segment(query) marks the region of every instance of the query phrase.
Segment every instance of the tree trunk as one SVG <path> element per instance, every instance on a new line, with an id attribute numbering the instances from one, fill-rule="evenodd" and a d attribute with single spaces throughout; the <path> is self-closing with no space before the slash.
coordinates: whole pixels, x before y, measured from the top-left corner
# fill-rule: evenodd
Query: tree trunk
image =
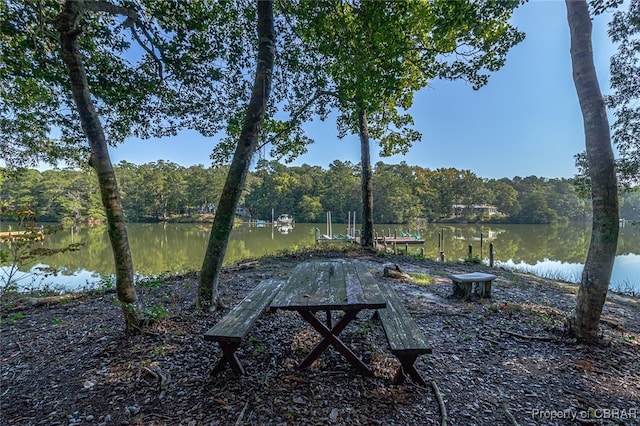
<path id="1" fill-rule="evenodd" d="M 373 201 L 372 178 L 372 170 L 370 156 L 370 146 L 366 111 L 360 110 L 358 113 L 360 134 L 361 152 L 362 182 L 361 180 L 362 190 L 362 201 L 363 205 L 362 216 L 363 226 L 361 236 L 361 245 L 364 247 L 374 247 L 373 230 Z"/>
<path id="2" fill-rule="evenodd" d="M 219 306 L 220 302 L 218 297 L 219 277 L 229 238 L 233 225 L 236 207 L 240 198 L 258 141 L 259 132 L 263 122 L 266 104 L 270 93 L 275 50 L 275 32 L 273 18 L 273 6 L 272 1 L 264 1 L 258 0 L 258 37 L 259 41 L 257 69 L 250 101 L 239 140 L 227 176 L 222 194 L 219 201 L 208 244 L 199 278 L 198 299 L 198 307 L 202 309 L 211 309 Z"/>
<path id="3" fill-rule="evenodd" d="M 104 132 L 92 101 L 86 74 L 81 55 L 78 49 L 77 40 L 82 31 L 78 23 L 82 14 L 83 1 L 67 0 L 56 22 L 60 35 L 61 55 L 68 69 L 73 97 L 80 117 L 82 128 L 88 139 L 91 150 L 90 164 L 97 173 L 101 196 L 107 219 L 107 227 L 115 262 L 117 294 L 125 317 L 125 323 L 127 331 L 139 329 L 141 325 L 141 311 L 134 285 L 133 266 L 128 242 L 126 225 L 121 202 Z"/>
<path id="4" fill-rule="evenodd" d="M 583 116 L 587 157 L 591 183 L 593 214 L 591 240 L 577 298 L 575 315 L 572 319 L 572 332 L 579 338 L 586 341 L 593 341 L 597 339 L 599 321 L 607 293 L 616 252 L 619 229 L 619 221 L 617 187 L 614 158 L 611 144 L 609 128 L 604 101 L 601 94 L 593 61 L 591 36 L 592 26 L 586 0 L 566 0 L 568 21 L 571 34 L 571 55 L 573 70 L 573 77 Z"/>

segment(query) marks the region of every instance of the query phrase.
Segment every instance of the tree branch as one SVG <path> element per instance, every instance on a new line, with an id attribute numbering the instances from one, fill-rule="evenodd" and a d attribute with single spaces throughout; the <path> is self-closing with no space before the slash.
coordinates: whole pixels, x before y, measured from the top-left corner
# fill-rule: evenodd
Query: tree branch
<path id="1" fill-rule="evenodd" d="M 441 426 L 447 426 L 448 424 L 448 417 L 446 407 L 444 403 L 444 401 L 437 385 L 435 381 L 431 381 L 432 388 L 436 397 L 441 413 Z"/>
<path id="2" fill-rule="evenodd" d="M 147 52 L 156 64 L 159 77 L 163 81 L 163 67 L 162 62 L 155 53 L 155 46 L 149 33 L 140 23 L 137 11 L 132 9 L 116 5 L 104 0 L 85 1 L 83 9 L 98 12 L 106 12 L 112 15 L 118 15 L 125 16 L 128 18 L 121 24 L 122 28 L 130 28 L 133 37 L 146 53 Z M 146 38 L 151 46 L 151 49 L 143 42 L 136 31 L 135 24 L 139 25 Z"/>
<path id="3" fill-rule="evenodd" d="M 320 91 L 313 97 L 304 104 L 295 112 L 291 115 L 292 119 L 289 121 L 289 125 L 285 128 L 277 133 L 271 138 L 263 142 L 257 149 L 261 149 L 268 144 L 273 142 L 279 137 L 291 130 L 297 123 L 297 118 L 310 106 L 318 99 L 323 96 L 332 96 L 341 101 L 341 99 L 336 92 L 328 91 Z"/>
<path id="4" fill-rule="evenodd" d="M 141 28 L 147 39 L 151 45 L 152 49 L 148 48 L 142 41 L 139 36 L 135 28 L 135 26 L 131 26 L 131 32 L 134 38 L 138 43 L 150 56 L 156 64 L 158 73 L 160 80 L 163 80 L 163 65 L 161 60 L 157 56 L 153 49 L 154 45 L 148 32 L 142 25 Z"/>
<path id="5" fill-rule="evenodd" d="M 101 0 L 96 0 L 92 1 L 84 1 L 84 9 L 94 11 L 101 12 L 105 12 L 109 13 L 113 15 L 119 15 L 126 16 L 127 18 L 122 25 L 123 28 L 128 28 L 133 26 L 138 19 L 137 12 L 134 10 L 124 7 L 115 5 L 107 1 Z"/>

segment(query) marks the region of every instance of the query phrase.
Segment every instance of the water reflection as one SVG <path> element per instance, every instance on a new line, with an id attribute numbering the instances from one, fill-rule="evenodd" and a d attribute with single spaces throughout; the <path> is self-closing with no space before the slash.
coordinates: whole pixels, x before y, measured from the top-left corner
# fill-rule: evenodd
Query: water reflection
<path id="1" fill-rule="evenodd" d="M 546 259 L 539 261 L 534 264 L 528 264 L 524 262 L 515 263 L 512 258 L 508 260 L 495 262 L 497 266 L 507 269 L 520 271 L 543 277 L 561 280 L 573 283 L 580 282 L 584 265 L 581 263 L 575 263 Z M 640 292 L 640 255 L 632 254 L 616 256 L 610 282 L 610 288 L 620 291 L 631 291 Z"/>
<path id="2" fill-rule="evenodd" d="M 505 267 L 513 267 L 539 275 L 575 282 L 579 281 L 590 238 L 590 225 L 551 226 L 547 225 L 450 225 L 434 224 L 418 229 L 404 229 L 396 225 L 377 225 L 377 235 L 404 232 L 417 233 L 426 241 L 422 247 L 427 258 L 437 259 L 439 251 L 444 251 L 448 260 L 466 258 L 470 244 L 473 255 L 488 261 L 490 247 L 492 243 L 496 262 Z M 130 245 L 136 274 L 144 276 L 200 270 L 211 227 L 206 224 L 129 224 L 128 228 Z M 43 260 L 59 271 L 58 275 L 46 277 L 48 283 L 72 288 L 98 282 L 102 276 L 110 276 L 113 272 L 113 259 L 105 227 L 81 227 L 75 232 L 67 231 L 51 236 L 41 243 L 43 247 L 59 247 L 75 242 L 85 243 L 79 252 L 59 254 Z M 254 258 L 282 251 L 314 245 L 316 224 L 296 224 L 295 227 L 279 228 L 241 226 L 234 228 L 228 245 L 225 264 L 233 264 L 248 258 Z M 622 286 L 627 288 L 632 285 L 640 292 L 640 229 L 636 226 L 627 226 L 621 229 L 616 260 L 612 277 L 612 287 Z M 26 271 L 33 273 L 22 279 L 25 283 L 36 276 L 40 283 L 42 276 L 32 269 L 33 265 L 27 265 Z M 334 224 L 334 233 L 346 233 L 346 225 Z M 3 278 L 0 270 L 0 285 Z"/>

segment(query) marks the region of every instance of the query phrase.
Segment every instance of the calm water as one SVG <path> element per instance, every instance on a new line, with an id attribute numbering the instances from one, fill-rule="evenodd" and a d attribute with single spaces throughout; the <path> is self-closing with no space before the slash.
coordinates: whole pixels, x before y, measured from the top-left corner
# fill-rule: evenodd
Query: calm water
<path id="1" fill-rule="evenodd" d="M 439 235 L 443 235 L 442 245 L 448 261 L 466 257 L 469 245 L 473 245 L 473 255 L 487 259 L 489 255 L 489 243 L 493 243 L 496 264 L 506 267 L 514 267 L 539 275 L 574 282 L 579 281 L 589 242 L 590 227 L 579 225 L 556 226 L 546 225 L 509 225 L 491 226 L 434 224 L 418 230 L 425 242 L 424 246 L 410 246 L 410 252 L 424 247 L 426 257 L 436 259 L 439 251 Z M 130 224 L 128 230 L 134 264 L 137 274 L 144 276 L 191 271 L 200 269 L 209 234 L 210 224 Z M 30 265 L 20 283 L 24 288 L 47 284 L 54 287 L 77 288 L 98 283 L 103 276 L 108 277 L 113 273 L 113 259 L 105 227 L 82 227 L 75 231 L 68 230 L 48 237 L 42 244 L 53 247 L 78 242 L 84 243 L 80 251 L 44 258 L 43 262 L 59 270 L 57 276 L 44 276 L 36 272 L 37 265 Z M 272 227 L 260 228 L 244 225 L 234 228 L 224 264 L 233 264 L 241 260 L 314 245 L 316 227 L 325 232 L 325 224 L 297 224 L 285 234 Z M 640 292 L 640 227 L 627 225 L 621 229 L 616 261 L 612 277 L 612 288 L 634 289 Z M 375 227 L 378 234 L 400 231 L 399 225 L 382 225 Z M 333 233 L 345 233 L 346 225 L 333 224 Z M 1 274 L 0 285 L 7 278 Z"/>

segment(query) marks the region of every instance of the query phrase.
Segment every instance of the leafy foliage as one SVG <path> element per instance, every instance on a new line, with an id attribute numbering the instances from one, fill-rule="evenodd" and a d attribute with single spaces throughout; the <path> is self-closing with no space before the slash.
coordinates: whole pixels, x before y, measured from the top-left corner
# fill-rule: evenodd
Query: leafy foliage
<path id="1" fill-rule="evenodd" d="M 615 120 L 612 126 L 612 139 L 620 153 L 620 159 L 617 166 L 622 182 L 628 185 L 640 185 L 640 20 L 640 0 L 629 0 L 627 11 L 617 11 L 609 25 L 609 34 L 613 42 L 618 44 L 618 49 L 611 59 L 611 86 L 614 93 L 606 99 L 608 107 L 613 109 Z"/>
<path id="2" fill-rule="evenodd" d="M 111 2 L 86 2 L 83 6 L 92 12 L 81 15 L 82 36 L 79 40 L 92 97 L 110 144 L 114 145 L 131 136 L 145 138 L 173 135 L 182 128 L 195 129 L 206 135 L 213 135 L 223 127 L 226 117 L 243 108 L 238 99 L 248 92 L 248 75 L 252 65 L 250 61 L 255 50 L 245 24 L 252 16 L 250 2 L 175 2 L 167 0 L 131 2 L 115 0 Z M 0 67 L 0 130 L 3 135 L 0 147 L 3 159 L 11 166 L 29 166 L 41 161 L 55 164 L 61 160 L 71 163 L 85 161 L 88 154 L 85 139 L 69 88 L 68 76 L 58 50 L 58 36 L 54 24 L 64 2 L 54 1 L 5 0 L 0 6 Z"/>
<path id="3" fill-rule="evenodd" d="M 411 128 L 414 119 L 406 112 L 412 105 L 414 92 L 426 86 L 430 80 L 435 78 L 468 80 L 476 89 L 486 84 L 489 73 L 503 66 L 508 49 L 525 37 L 507 22 L 518 1 L 482 2 L 455 1 L 354 2 L 334 1 L 286 3 L 285 13 L 295 30 L 295 34 L 313 52 L 321 58 L 321 70 L 312 67 L 320 102 L 330 102 L 330 106 L 340 111 L 337 120 L 339 136 L 358 132 L 358 111 L 367 111 L 370 137 L 378 141 L 383 155 L 406 153 L 412 143 L 420 140 L 421 135 Z"/>
<path id="4" fill-rule="evenodd" d="M 605 97 L 607 107 L 613 111 L 614 121 L 611 127 L 612 132 L 611 136 L 619 154 L 616 163 L 619 184 L 628 190 L 640 185 L 640 23 L 637 18 L 640 14 L 640 0 L 632 0 L 625 2 L 618 0 L 591 0 L 590 5 L 593 14 L 600 14 L 615 10 L 609 25 L 608 33 L 612 41 L 617 44 L 617 51 L 611 58 L 610 66 L 612 94 Z M 586 193 L 590 192 L 590 182 L 585 152 L 576 155 L 576 165 L 579 173 L 576 177 L 580 190 Z"/>

